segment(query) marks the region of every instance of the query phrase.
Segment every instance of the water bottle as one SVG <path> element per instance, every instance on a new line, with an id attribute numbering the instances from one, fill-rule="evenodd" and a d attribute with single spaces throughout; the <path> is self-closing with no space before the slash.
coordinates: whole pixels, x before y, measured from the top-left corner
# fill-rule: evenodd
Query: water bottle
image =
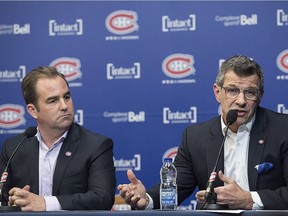
<path id="1" fill-rule="evenodd" d="M 160 174 L 161 179 L 160 190 L 160 208 L 166 210 L 172 210 L 177 209 L 178 202 L 177 189 L 176 179 L 177 177 L 177 172 L 176 168 L 173 164 L 172 162 L 172 158 L 164 158 L 163 162 L 163 166 L 161 167 Z"/>

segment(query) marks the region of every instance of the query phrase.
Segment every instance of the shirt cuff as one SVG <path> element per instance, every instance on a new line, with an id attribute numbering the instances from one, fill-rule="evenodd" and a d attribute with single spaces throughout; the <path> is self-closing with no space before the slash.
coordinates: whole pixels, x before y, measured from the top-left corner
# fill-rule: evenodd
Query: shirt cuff
<path id="1" fill-rule="evenodd" d="M 147 192 L 146 195 L 148 198 L 148 204 L 145 210 L 152 210 L 154 206 L 154 204 L 153 200 L 149 194 Z"/>
<path id="2" fill-rule="evenodd" d="M 259 195 L 256 191 L 252 191 L 251 193 L 250 191 L 252 198 L 253 202 L 253 206 L 252 209 L 255 210 L 260 210 L 264 209 L 264 206 L 261 199 Z"/>
<path id="3" fill-rule="evenodd" d="M 44 196 L 44 197 L 46 204 L 46 211 L 57 211 L 62 210 L 61 206 L 56 196 Z"/>

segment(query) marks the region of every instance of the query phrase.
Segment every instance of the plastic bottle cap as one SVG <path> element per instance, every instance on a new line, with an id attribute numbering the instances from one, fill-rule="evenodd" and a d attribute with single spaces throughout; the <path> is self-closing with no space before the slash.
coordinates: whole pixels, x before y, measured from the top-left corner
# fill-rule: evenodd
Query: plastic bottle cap
<path id="1" fill-rule="evenodd" d="M 172 162 L 172 158 L 164 158 L 164 160 L 162 161 L 167 162 Z"/>

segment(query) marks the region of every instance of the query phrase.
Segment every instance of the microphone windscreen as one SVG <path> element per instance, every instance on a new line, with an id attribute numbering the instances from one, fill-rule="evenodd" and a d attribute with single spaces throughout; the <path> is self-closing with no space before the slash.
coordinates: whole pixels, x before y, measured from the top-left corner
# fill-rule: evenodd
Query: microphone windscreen
<path id="1" fill-rule="evenodd" d="M 29 138 L 35 136 L 35 135 L 37 132 L 37 131 L 36 127 L 32 126 L 30 127 L 27 129 L 26 128 L 25 135 L 25 137 L 26 135 L 28 139 Z"/>
<path id="2" fill-rule="evenodd" d="M 230 125 L 234 123 L 237 119 L 238 115 L 237 110 L 229 110 L 226 117 L 227 123 L 227 125 Z"/>

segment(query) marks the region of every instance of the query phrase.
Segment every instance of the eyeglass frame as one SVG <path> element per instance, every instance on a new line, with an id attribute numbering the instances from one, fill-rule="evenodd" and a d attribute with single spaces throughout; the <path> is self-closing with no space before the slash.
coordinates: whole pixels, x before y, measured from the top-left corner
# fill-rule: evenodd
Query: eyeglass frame
<path id="1" fill-rule="evenodd" d="M 260 90 L 258 89 L 245 89 L 241 91 L 239 88 L 235 87 L 228 87 L 230 86 L 224 87 L 222 85 L 221 89 L 223 88 L 225 92 L 226 97 L 231 98 L 229 99 L 234 99 L 238 97 L 241 92 L 243 92 L 244 96 L 245 99 L 248 100 L 257 101 L 255 100 L 259 99 L 260 95 Z M 235 96 L 231 96 L 230 94 L 230 96 L 226 95 L 230 93 L 227 93 L 227 89 L 232 89 L 237 90 L 237 94 Z M 255 91 L 256 94 L 255 95 L 253 94 L 251 95 L 255 96 L 255 99 L 247 98 L 247 93 L 249 93 L 249 91 Z"/>

